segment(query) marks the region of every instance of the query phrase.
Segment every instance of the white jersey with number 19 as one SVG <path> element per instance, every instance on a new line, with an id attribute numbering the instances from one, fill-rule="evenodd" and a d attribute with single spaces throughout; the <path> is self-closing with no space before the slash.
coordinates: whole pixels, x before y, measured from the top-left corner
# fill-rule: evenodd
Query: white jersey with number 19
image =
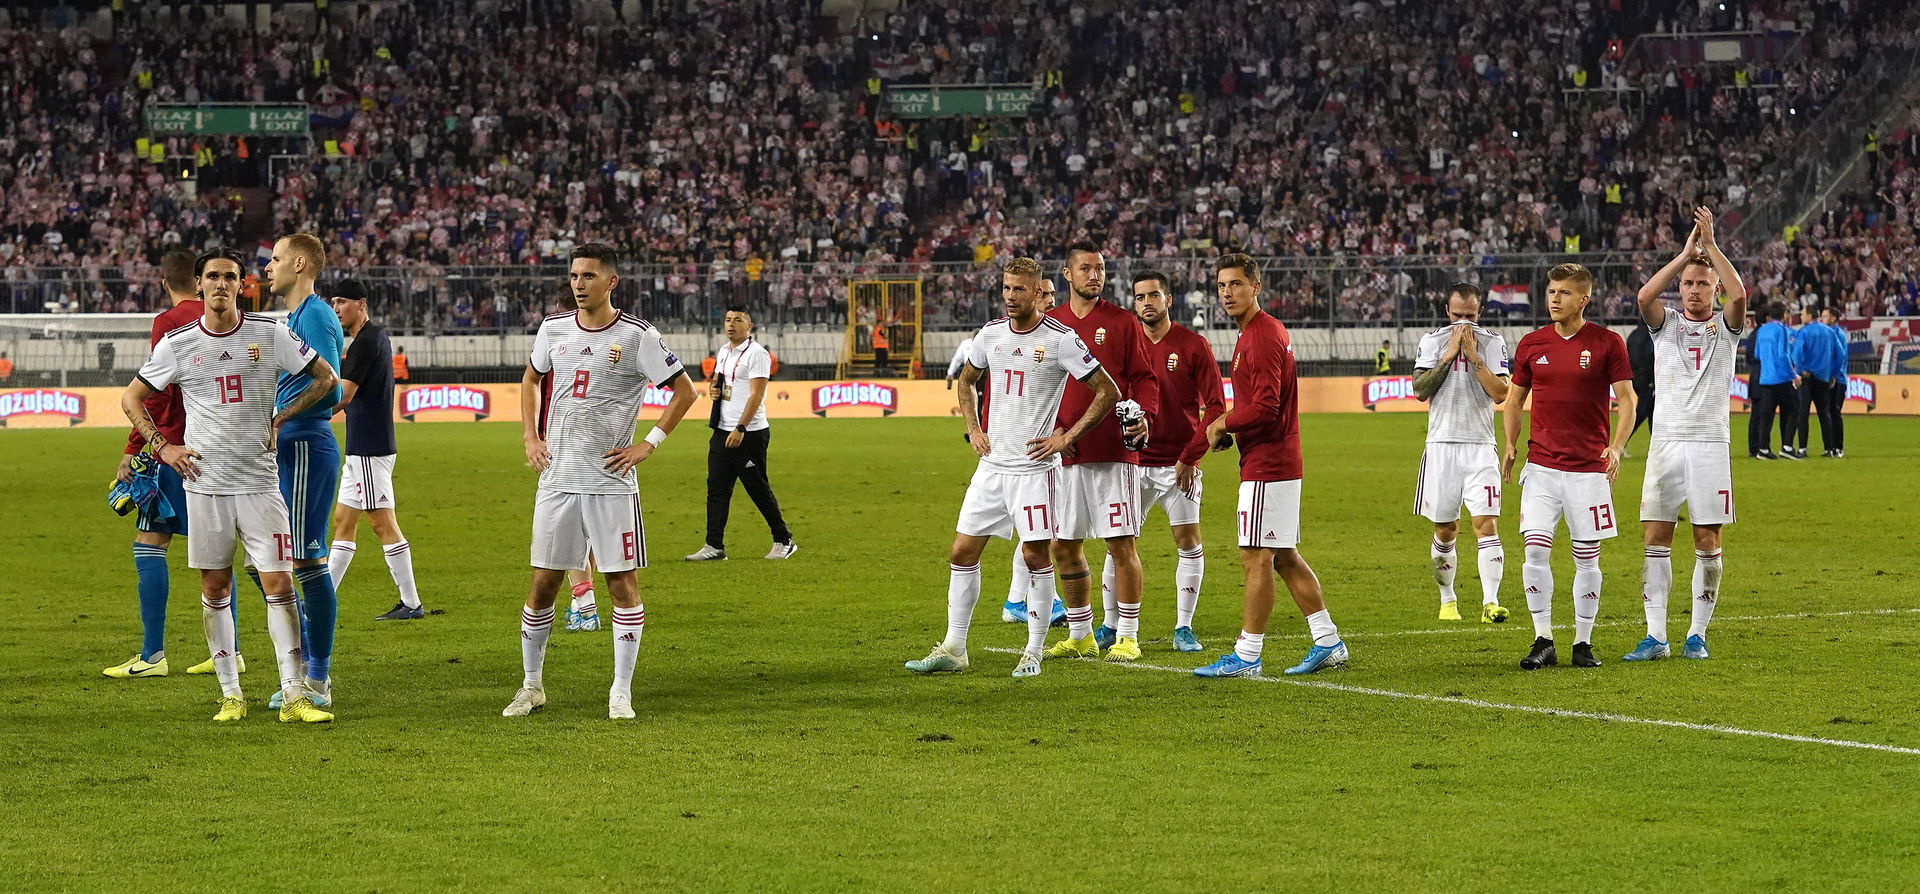
<path id="1" fill-rule="evenodd" d="M 182 485 L 188 493 L 216 496 L 279 493 L 279 475 L 274 446 L 268 442 L 279 374 L 303 374 L 318 356 L 284 324 L 266 316 L 243 314 L 235 328 L 224 333 L 209 331 L 203 319 L 162 336 L 136 376 L 157 393 L 171 384 L 179 384 L 187 417 L 184 445 L 200 454 L 200 476 Z"/>
<path id="2" fill-rule="evenodd" d="M 1081 338 L 1062 322 L 1043 316 L 1031 330 L 1017 331 L 1010 319 L 998 319 L 984 326 L 971 341 L 967 364 L 987 371 L 979 387 L 989 401 L 986 427 L 991 446 L 989 454 L 981 459 L 982 466 L 1013 474 L 1030 474 L 1048 469 L 1058 460 L 1037 461 L 1027 458 L 1028 441 L 1051 434 L 1068 375 L 1084 380 L 1101 368 Z"/>
<path id="3" fill-rule="evenodd" d="M 655 327 L 625 312 L 603 327 L 589 329 L 580 325 L 576 312 L 549 316 L 538 330 L 531 350 L 530 365 L 545 376 L 541 428 L 553 461 L 539 478 L 539 488 L 575 494 L 632 494 L 637 492 L 633 470 L 618 476 L 604 469 L 606 451 L 631 447 L 636 420 L 649 383 L 664 387 L 684 370 Z"/>

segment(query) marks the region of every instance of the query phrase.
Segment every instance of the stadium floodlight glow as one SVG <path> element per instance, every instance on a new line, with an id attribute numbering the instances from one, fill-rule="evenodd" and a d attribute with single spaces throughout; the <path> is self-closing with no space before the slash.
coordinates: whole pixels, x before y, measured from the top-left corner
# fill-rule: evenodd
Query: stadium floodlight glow
<path id="1" fill-rule="evenodd" d="M 1517 139 L 1520 137 L 1520 132 L 1517 130 L 1510 131 L 1512 138 Z"/>

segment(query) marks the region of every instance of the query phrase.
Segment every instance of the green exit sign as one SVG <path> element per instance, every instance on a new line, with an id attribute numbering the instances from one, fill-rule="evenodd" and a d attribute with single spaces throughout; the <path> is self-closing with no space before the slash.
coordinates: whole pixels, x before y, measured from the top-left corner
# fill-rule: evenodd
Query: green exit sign
<path id="1" fill-rule="evenodd" d="M 1041 98 L 1041 89 L 1030 84 L 1002 84 L 955 87 L 933 85 L 889 86 L 883 96 L 882 113 L 891 118 L 930 118 L 974 116 L 1023 117 L 1028 115 L 1030 106 Z"/>
<path id="2" fill-rule="evenodd" d="M 307 106 L 253 105 L 199 106 L 158 104 L 147 108 L 146 119 L 148 130 L 154 134 L 303 135 L 309 132 Z"/>

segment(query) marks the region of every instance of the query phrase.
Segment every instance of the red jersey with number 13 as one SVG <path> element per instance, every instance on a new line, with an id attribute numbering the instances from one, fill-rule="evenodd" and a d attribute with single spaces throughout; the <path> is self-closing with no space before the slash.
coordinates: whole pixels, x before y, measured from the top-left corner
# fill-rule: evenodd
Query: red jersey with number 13
<path id="1" fill-rule="evenodd" d="M 1623 338 L 1602 326 L 1587 322 L 1570 337 L 1561 337 L 1551 324 L 1523 336 L 1512 358 L 1512 384 L 1532 391 L 1527 462 L 1565 472 L 1605 472 L 1604 452 L 1609 442 L 1610 384 L 1633 378 Z"/>

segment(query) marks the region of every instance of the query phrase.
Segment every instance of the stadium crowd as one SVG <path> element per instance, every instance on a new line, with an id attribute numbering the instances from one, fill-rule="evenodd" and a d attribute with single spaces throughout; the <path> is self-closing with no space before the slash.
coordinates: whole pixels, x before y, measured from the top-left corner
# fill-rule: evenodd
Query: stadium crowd
<path id="1" fill-rule="evenodd" d="M 978 313 L 982 284 L 966 267 L 1095 237 L 1112 255 L 1162 260 L 1236 249 L 1273 257 L 1367 256 L 1343 276 L 1280 276 L 1266 297 L 1281 315 L 1383 322 L 1428 313 L 1440 280 L 1515 253 L 1663 249 L 1683 239 L 1684 210 L 1700 200 L 1737 214 L 1768 187 L 1767 171 L 1840 94 L 1868 54 L 1920 46 L 1920 7 L 1885 0 L 1607 3 L 1342 3 L 1148 0 L 1097 11 L 1074 0 L 917 0 L 836 23 L 805 2 L 651 3 L 631 22 L 604 4 L 427 1 L 331 15 L 315 37 L 303 8 L 276 5 L 263 40 L 197 6 L 135 5 L 102 31 L 1 11 L 0 264 L 16 282 L 31 268 L 63 268 L 63 300 L 82 311 L 151 309 L 160 299 L 149 262 L 172 243 L 234 242 L 246 219 L 248 188 L 264 188 L 272 233 L 322 233 L 337 268 L 404 267 L 426 295 L 398 325 L 527 327 L 546 309 L 541 288 L 466 292 L 443 284 L 450 268 L 552 264 L 582 241 L 612 241 L 649 269 L 639 277 L 649 313 L 669 319 L 704 313 L 703 289 L 722 288 L 766 306 L 772 323 L 844 320 L 845 280 L 870 264 L 951 262 L 929 280 L 929 310 L 959 321 Z M 1873 312 L 1912 303 L 1913 125 L 1884 136 L 1870 188 L 1785 244 L 1768 240 L 1743 247 L 1768 265 L 1768 284 Z M 316 117 L 313 145 L 234 137 L 168 137 L 162 154 L 201 162 L 197 182 L 136 154 L 148 102 L 306 102 Z M 884 121 L 876 108 L 883 83 L 1043 83 L 1044 112 L 1028 119 Z M 1677 65 L 1624 49 L 1645 32 L 1752 29 L 1750 61 L 1738 66 Z M 1439 260 L 1411 274 L 1390 260 L 1415 254 Z M 1622 284 L 1607 310 L 1631 315 L 1631 288 Z M 271 164 L 269 156 L 310 150 L 310 163 Z"/>

